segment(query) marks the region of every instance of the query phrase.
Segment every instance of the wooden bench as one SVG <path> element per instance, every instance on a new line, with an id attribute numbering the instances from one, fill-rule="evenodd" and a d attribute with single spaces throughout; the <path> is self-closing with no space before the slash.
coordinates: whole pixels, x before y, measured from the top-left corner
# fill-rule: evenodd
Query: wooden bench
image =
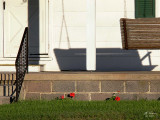
<path id="1" fill-rule="evenodd" d="M 122 43 L 123 49 L 156 49 L 160 49 L 160 18 L 147 18 L 131 19 L 121 18 L 120 21 L 121 31 Z"/>

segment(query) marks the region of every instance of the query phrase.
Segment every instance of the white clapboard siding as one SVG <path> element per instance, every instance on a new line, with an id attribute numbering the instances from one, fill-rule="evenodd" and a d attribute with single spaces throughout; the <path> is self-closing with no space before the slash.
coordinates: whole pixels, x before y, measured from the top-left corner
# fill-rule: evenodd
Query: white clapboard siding
<path id="1" fill-rule="evenodd" d="M 96 41 L 99 42 L 121 42 L 121 38 L 120 29 L 119 27 L 96 27 Z"/>
<path id="2" fill-rule="evenodd" d="M 120 26 L 120 21 L 119 23 L 120 18 L 124 18 L 124 12 L 98 12 L 96 16 L 96 20 L 97 26 L 103 26 L 101 27 L 108 26 L 115 27 L 116 25 L 116 27 Z M 127 14 L 129 18 L 134 18 L 134 12 L 128 12 Z"/>
<path id="3" fill-rule="evenodd" d="M 68 27 L 71 26 L 78 27 L 82 27 L 86 26 L 87 22 L 87 13 L 85 12 L 66 12 L 64 15 L 66 23 L 67 28 Z M 54 21 L 53 22 L 54 26 L 58 27 L 56 26 L 62 26 L 62 22 L 63 14 L 62 12 L 55 12 L 53 16 L 54 17 Z"/>
<path id="4" fill-rule="evenodd" d="M 123 12 L 125 8 L 127 11 L 134 11 L 134 0 L 98 0 L 96 1 L 97 11 L 98 12 Z M 124 2 L 126 1 L 126 9 L 124 6 Z"/>
<path id="5" fill-rule="evenodd" d="M 86 27 L 67 27 L 67 33 L 66 31 L 66 27 L 60 28 L 62 27 L 55 27 L 54 32 L 54 36 L 53 36 L 56 42 L 65 42 L 67 41 L 67 37 L 68 38 L 70 42 L 86 42 Z"/>
<path id="6" fill-rule="evenodd" d="M 62 43 L 58 42 L 54 42 L 54 44 L 55 48 L 59 48 L 63 49 L 64 47 L 64 49 L 71 48 L 81 48 L 86 49 L 87 45 L 87 43 L 85 42 L 68 42 L 70 43 L 66 42 L 60 42 Z M 71 47 L 70 48 L 70 46 L 71 46 Z"/>
<path id="7" fill-rule="evenodd" d="M 121 36 L 120 25 L 120 19 L 125 17 L 130 18 L 135 18 L 135 9 L 134 0 L 96 0 L 96 36 L 97 58 L 97 70 L 112 71 L 141 70 L 150 70 L 150 62 L 152 65 L 151 70 L 156 70 L 160 69 L 159 64 L 160 66 L 159 58 L 160 60 L 160 50 L 129 50 L 131 51 L 122 50 Z M 64 4 L 62 6 L 62 0 L 54 0 L 53 23 L 53 42 L 54 50 L 61 51 L 59 54 L 53 52 L 57 61 L 48 62 L 48 65 L 45 66 L 47 70 L 62 70 L 86 70 L 86 53 L 85 51 L 87 47 L 87 0 L 63 0 Z M 64 23 L 62 28 L 62 22 L 63 14 L 66 21 L 66 27 Z M 157 12 L 160 7 L 156 6 Z M 64 53 L 60 50 L 65 50 Z M 62 8 L 64 6 L 64 13 Z M 156 15 L 158 17 L 158 11 Z M 67 27 L 67 32 L 65 31 Z"/>
<path id="8" fill-rule="evenodd" d="M 64 8 L 64 11 L 67 12 L 82 12 L 87 11 L 87 1 L 85 0 L 54 0 L 54 10 L 55 12 L 59 12 L 63 10 L 61 9 Z"/>

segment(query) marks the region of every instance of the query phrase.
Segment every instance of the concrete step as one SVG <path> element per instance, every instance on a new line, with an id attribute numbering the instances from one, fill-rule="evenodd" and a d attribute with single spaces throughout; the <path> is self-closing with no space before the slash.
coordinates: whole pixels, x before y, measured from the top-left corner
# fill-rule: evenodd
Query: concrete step
<path id="1" fill-rule="evenodd" d="M 11 97 L 7 97 L 9 96 L 5 97 L 7 96 L 1 96 L 0 99 L 0 105 L 5 104 L 10 104 L 11 103 L 10 100 L 11 102 Z"/>
<path id="2" fill-rule="evenodd" d="M 158 80 L 159 82 L 160 78 L 160 72 L 158 71 L 136 71 L 116 72 L 87 72 L 89 71 L 83 72 L 67 72 L 61 71 L 63 72 L 46 72 L 32 73 L 26 74 L 24 81 L 25 80 L 43 80 L 58 80 L 63 81 L 68 80 L 79 81 L 90 81 L 88 80 L 96 81 L 103 80 L 101 81 L 112 80 L 116 81 L 125 80 L 125 81 L 132 80 Z"/>
<path id="3" fill-rule="evenodd" d="M 16 72 L 15 64 L 0 64 L 0 72 Z M 41 65 L 29 65 L 29 72 L 40 72 L 43 68 L 43 66 Z"/>

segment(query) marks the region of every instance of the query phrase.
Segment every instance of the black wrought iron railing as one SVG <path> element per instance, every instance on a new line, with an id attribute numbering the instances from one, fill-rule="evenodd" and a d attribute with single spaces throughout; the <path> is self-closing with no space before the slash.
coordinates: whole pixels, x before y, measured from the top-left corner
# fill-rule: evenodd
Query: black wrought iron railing
<path id="1" fill-rule="evenodd" d="M 19 49 L 16 60 L 15 64 L 16 66 L 16 100 L 17 102 L 20 94 L 20 93 L 23 81 L 24 81 L 24 78 L 27 71 L 28 74 L 28 27 L 26 27 L 23 35 L 21 43 Z"/>
<path id="2" fill-rule="evenodd" d="M 16 91 L 15 88 L 16 88 L 15 79 L 15 77 L 16 79 L 15 74 L 11 73 L 1 73 L 0 76 L 0 92 L 1 90 L 0 96 L 5 96 L 10 97 L 11 103 L 15 98 L 14 96 Z"/>

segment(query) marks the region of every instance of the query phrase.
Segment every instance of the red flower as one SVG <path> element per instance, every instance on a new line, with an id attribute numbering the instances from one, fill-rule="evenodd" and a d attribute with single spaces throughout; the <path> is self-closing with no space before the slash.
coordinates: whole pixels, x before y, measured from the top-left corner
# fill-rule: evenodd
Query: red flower
<path id="1" fill-rule="evenodd" d="M 61 99 L 64 99 L 64 96 L 61 96 Z"/>
<path id="2" fill-rule="evenodd" d="M 120 101 L 120 97 L 117 96 L 115 99 L 116 101 Z"/>
<path id="3" fill-rule="evenodd" d="M 119 92 L 121 91 L 116 91 Z"/>
<path id="4" fill-rule="evenodd" d="M 75 97 L 75 93 L 70 93 L 70 97 Z"/>

